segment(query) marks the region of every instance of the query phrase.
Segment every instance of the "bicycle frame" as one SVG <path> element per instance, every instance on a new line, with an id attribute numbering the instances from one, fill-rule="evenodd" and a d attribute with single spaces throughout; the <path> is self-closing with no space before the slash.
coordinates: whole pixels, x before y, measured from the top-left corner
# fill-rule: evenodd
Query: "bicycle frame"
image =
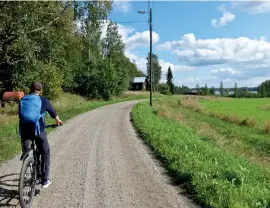
<path id="1" fill-rule="evenodd" d="M 23 162 L 21 170 L 19 184 L 19 195 L 20 205 L 24 208 L 30 208 L 32 205 L 32 201 L 35 195 L 36 190 L 37 186 L 41 181 L 40 173 L 43 171 L 41 160 L 41 155 L 37 145 L 36 144 L 36 137 L 33 136 L 28 139 L 31 140 L 31 147 L 25 152 L 23 154 L 21 158 L 21 162 L 22 160 Z M 25 197 L 24 186 L 25 188 L 25 174 L 27 170 L 29 164 L 30 164 L 31 172 L 30 188 L 30 192 L 27 192 L 27 197 Z M 48 125 L 50 126 L 46 126 L 46 128 L 51 127 L 55 128 L 59 125 Z M 32 155 L 30 155 L 31 153 L 32 151 Z"/>

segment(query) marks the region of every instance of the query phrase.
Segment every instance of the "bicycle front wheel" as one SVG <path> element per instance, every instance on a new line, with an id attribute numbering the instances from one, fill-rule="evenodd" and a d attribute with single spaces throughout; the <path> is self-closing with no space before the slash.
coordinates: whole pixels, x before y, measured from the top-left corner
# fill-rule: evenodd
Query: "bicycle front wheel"
<path id="1" fill-rule="evenodd" d="M 31 208 L 35 192 L 35 178 L 34 173 L 35 175 L 34 164 L 34 158 L 29 156 L 24 161 L 21 170 L 19 184 L 19 198 L 20 204 L 22 208 Z"/>

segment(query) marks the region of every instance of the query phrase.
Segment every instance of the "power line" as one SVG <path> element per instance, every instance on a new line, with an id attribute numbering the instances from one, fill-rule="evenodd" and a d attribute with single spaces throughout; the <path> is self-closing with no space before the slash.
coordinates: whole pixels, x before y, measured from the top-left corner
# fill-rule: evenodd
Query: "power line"
<path id="1" fill-rule="evenodd" d="M 124 22 L 112 21 L 115 23 L 135 23 L 148 22 L 148 20 L 143 20 L 145 21 L 134 21 Z"/>

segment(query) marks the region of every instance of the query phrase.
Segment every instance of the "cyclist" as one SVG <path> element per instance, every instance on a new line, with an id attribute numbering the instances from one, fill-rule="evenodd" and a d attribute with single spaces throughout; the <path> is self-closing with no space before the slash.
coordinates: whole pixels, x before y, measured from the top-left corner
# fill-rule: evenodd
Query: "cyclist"
<path id="1" fill-rule="evenodd" d="M 31 85 L 30 94 L 23 97 L 20 102 L 19 107 L 20 132 L 22 144 L 22 150 L 24 154 L 29 148 L 30 144 L 30 138 L 34 138 L 37 146 L 40 151 L 41 157 L 41 162 L 42 184 L 42 188 L 47 188 L 53 182 L 49 178 L 50 156 L 50 149 L 45 128 L 45 121 L 43 117 L 47 111 L 51 117 L 55 119 L 57 125 L 62 125 L 62 122 L 57 114 L 55 110 L 52 106 L 49 100 L 42 96 L 40 96 L 42 89 L 42 84 L 39 82 L 33 82 Z M 35 113 L 39 116 L 37 120 L 36 125 L 32 125 L 26 122 L 25 118 L 33 116 Z"/>

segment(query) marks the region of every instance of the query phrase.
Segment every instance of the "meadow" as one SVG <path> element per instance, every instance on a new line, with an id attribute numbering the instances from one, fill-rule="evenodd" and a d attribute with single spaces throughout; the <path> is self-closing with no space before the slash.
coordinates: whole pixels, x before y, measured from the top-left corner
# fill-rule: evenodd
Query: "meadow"
<path id="1" fill-rule="evenodd" d="M 216 98 L 218 99 L 200 99 L 199 101 L 202 106 L 211 111 L 225 112 L 229 114 L 234 114 L 239 116 L 240 117 L 250 117 L 255 118 L 258 122 L 262 124 L 263 123 L 269 121 L 270 115 L 270 98 L 254 98 L 224 99 L 220 99 Z"/>
<path id="2" fill-rule="evenodd" d="M 176 180 L 188 190 L 193 196 L 197 200 L 203 205 L 207 207 L 233 207 L 237 208 L 256 207 L 270 208 L 270 145 L 269 134 L 256 126 L 265 122 L 270 117 L 261 112 L 269 113 L 264 109 L 270 99 L 259 99 L 257 104 L 255 99 L 239 99 L 203 97 L 199 98 L 182 97 L 177 97 L 155 100 L 152 110 L 146 103 L 139 104 L 132 111 L 133 122 L 141 135 L 162 159 L 165 165 L 173 175 L 174 180 Z M 247 125 L 242 121 L 248 121 L 249 115 L 257 125 Z M 232 119 L 225 119 L 226 112 L 228 117 L 232 116 Z M 243 113 L 248 109 L 248 113 Z"/>
<path id="3" fill-rule="evenodd" d="M 252 98 L 236 99 L 230 98 L 208 97 L 202 97 L 186 96 L 178 100 L 179 104 L 185 107 L 209 116 L 216 117 L 229 122 L 236 124 L 255 128 L 262 131 L 268 135 L 270 132 L 270 120 L 269 122 L 270 114 L 270 108 L 269 104 L 270 100 L 269 98 Z"/>

